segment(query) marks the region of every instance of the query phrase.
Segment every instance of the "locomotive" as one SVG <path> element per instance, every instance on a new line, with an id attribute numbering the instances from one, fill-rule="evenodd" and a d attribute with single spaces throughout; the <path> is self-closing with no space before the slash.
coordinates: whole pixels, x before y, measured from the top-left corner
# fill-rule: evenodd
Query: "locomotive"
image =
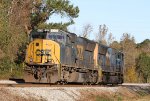
<path id="1" fill-rule="evenodd" d="M 27 66 L 24 69 L 24 78 L 25 82 L 47 83 L 73 83 L 94 84 L 119 84 L 123 83 L 123 68 L 124 62 L 123 58 L 124 56 L 122 52 L 118 51 L 117 50 L 90 40 L 82 37 L 78 37 L 76 34 L 56 29 L 53 29 L 49 30 L 35 30 L 30 33 L 30 42 L 26 50 L 26 53 L 25 62 Z"/>

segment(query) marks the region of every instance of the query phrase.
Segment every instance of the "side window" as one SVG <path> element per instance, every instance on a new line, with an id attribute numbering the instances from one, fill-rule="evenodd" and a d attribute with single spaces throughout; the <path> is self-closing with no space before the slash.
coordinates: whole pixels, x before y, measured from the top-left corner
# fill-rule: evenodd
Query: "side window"
<path id="1" fill-rule="evenodd" d="M 48 37 L 49 39 L 53 39 L 53 35 L 50 35 L 49 33 Z"/>
<path id="2" fill-rule="evenodd" d="M 49 34 L 47 37 L 47 39 L 53 40 L 61 43 L 65 43 L 65 36 L 61 34 Z"/>

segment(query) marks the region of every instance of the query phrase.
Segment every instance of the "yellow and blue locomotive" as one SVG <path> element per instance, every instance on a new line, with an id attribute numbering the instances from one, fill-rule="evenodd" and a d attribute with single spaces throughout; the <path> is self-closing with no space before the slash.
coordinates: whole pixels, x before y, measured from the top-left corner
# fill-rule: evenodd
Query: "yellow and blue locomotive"
<path id="1" fill-rule="evenodd" d="M 123 83 L 123 53 L 104 45 L 95 42 L 82 37 L 78 37 L 76 34 L 55 29 L 50 29 L 52 30 L 42 30 L 32 31 L 30 35 L 30 41 L 31 41 L 28 46 L 26 51 L 25 64 L 26 62 L 27 66 L 25 69 L 25 73 L 24 78 L 26 82 L 51 83 L 70 83 L 75 82 L 73 83 L 97 84 L 101 83 L 108 84 L 119 84 Z"/>

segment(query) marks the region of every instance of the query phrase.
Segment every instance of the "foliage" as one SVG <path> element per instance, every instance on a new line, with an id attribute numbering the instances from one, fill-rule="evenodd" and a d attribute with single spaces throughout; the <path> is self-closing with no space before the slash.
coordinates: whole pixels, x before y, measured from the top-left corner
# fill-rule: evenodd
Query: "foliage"
<path id="1" fill-rule="evenodd" d="M 148 82 L 146 81 L 149 79 L 148 74 L 149 76 L 148 72 L 149 74 L 149 68 L 150 68 L 148 63 L 150 60 L 148 57 L 150 56 L 150 40 L 148 39 L 147 39 L 140 43 L 136 44 L 135 41 L 134 37 L 131 37 L 130 34 L 126 33 L 124 33 L 121 39 L 121 42 L 120 43 L 116 41 L 112 42 L 112 44 L 110 46 L 123 52 L 124 54 L 124 76 L 125 82 Z M 143 80 L 144 77 L 144 81 Z"/>
<path id="2" fill-rule="evenodd" d="M 108 27 L 104 24 L 102 25 L 100 25 L 99 28 L 98 33 L 96 35 L 96 39 L 95 37 L 96 41 L 96 42 L 106 45 L 110 46 L 114 40 L 113 34 L 111 33 L 108 34 Z M 108 39 L 107 37 L 108 35 Z"/>
<path id="3" fill-rule="evenodd" d="M 108 46 L 110 46 L 114 40 L 116 38 L 114 38 L 112 33 L 111 32 L 108 36 L 107 43 Z"/>
<path id="4" fill-rule="evenodd" d="M 99 28 L 99 32 L 97 33 L 96 40 L 98 43 L 101 43 L 105 45 L 107 44 L 105 37 L 106 37 L 108 31 L 108 27 L 104 24 L 105 25 L 100 25 Z"/>
<path id="5" fill-rule="evenodd" d="M 46 19 L 47 21 L 51 15 L 55 14 L 59 14 L 63 17 L 68 17 L 69 19 L 68 23 L 66 24 L 70 24 L 69 25 L 74 23 L 73 18 L 74 18 L 78 17 L 79 9 L 78 7 L 74 7 L 71 3 L 70 5 L 70 1 L 68 0 L 36 0 L 38 1 L 34 1 L 33 5 L 34 5 L 33 11 L 31 17 L 31 24 L 32 28 L 38 27 L 39 24 L 42 25 L 40 24 L 45 23 Z M 57 24 L 56 22 L 55 25 L 56 25 L 59 26 L 60 24 L 59 22 L 58 25 Z"/>
<path id="6" fill-rule="evenodd" d="M 144 78 L 145 82 L 148 82 L 148 78 L 150 78 L 150 56 L 149 56 L 145 53 L 141 53 L 143 54 L 140 54 L 139 58 L 137 60 L 137 68 L 140 74 L 141 73 L 142 73 Z"/>
<path id="7" fill-rule="evenodd" d="M 125 33 L 124 33 L 121 39 L 121 43 L 120 41 L 121 47 L 122 52 L 123 50 L 124 56 L 124 76 L 125 82 L 136 82 L 137 80 L 136 65 L 136 61 L 135 61 L 138 56 L 137 53 L 136 44 L 134 39 L 135 38 L 129 35 L 131 34 Z"/>
<path id="8" fill-rule="evenodd" d="M 74 23 L 73 19 L 77 17 L 78 17 L 79 12 L 79 8 L 72 5 L 69 0 L 11 0 L 13 1 L 8 0 L 6 0 L 10 2 L 10 6 L 9 4 L 10 9 L 6 11 L 8 11 L 10 16 L 9 15 L 9 19 L 13 24 L 18 25 L 21 27 L 22 27 L 23 33 L 24 31 L 27 35 L 28 34 L 34 29 L 41 28 L 45 29 L 46 28 L 50 29 L 51 28 L 58 28 L 66 30 L 69 25 L 74 24 Z M 61 17 L 65 17 L 69 19 L 68 22 L 64 23 L 60 22 L 61 23 L 51 23 L 52 21 L 48 20 L 51 22 L 47 24 L 46 22 L 53 14 L 61 15 Z"/>
<path id="9" fill-rule="evenodd" d="M 72 23 L 69 22 L 67 23 L 50 23 L 48 24 L 44 23 L 40 23 L 38 26 L 39 29 L 60 29 L 64 31 L 67 31 L 67 27 Z"/>
<path id="10" fill-rule="evenodd" d="M 120 43 L 118 41 L 114 41 L 110 44 L 110 48 L 111 46 L 113 48 L 121 51 L 121 47 L 122 47 Z"/>
<path id="11" fill-rule="evenodd" d="M 150 39 L 145 39 L 144 41 L 138 44 L 137 45 L 137 49 L 138 49 L 140 54 L 143 52 L 149 54 L 150 54 Z"/>
<path id="12" fill-rule="evenodd" d="M 8 12 L 9 16 L 9 22 L 13 25 L 20 27 L 23 32 L 27 34 L 28 33 L 30 33 L 31 27 L 31 17 L 30 19 L 32 9 L 33 7 L 33 0 L 11 0 L 10 9 L 8 10 L 9 14 Z"/>
<path id="13" fill-rule="evenodd" d="M 136 44 L 133 36 L 132 38 L 128 33 L 124 33 L 122 37 L 121 42 L 120 41 L 122 48 L 121 46 L 121 50 L 122 50 L 124 54 L 125 64 L 125 70 L 127 67 L 131 67 L 135 65 L 135 60 L 137 56 L 135 55 L 137 55 Z"/>
<path id="14" fill-rule="evenodd" d="M 14 62 L 10 62 L 12 61 L 8 58 L 10 57 L 4 57 L 0 62 L 0 72 L 1 76 L 0 74 L 0 79 L 9 79 L 10 77 L 14 77 L 18 78 L 22 77 L 22 74 L 23 68 L 22 64 L 17 64 Z"/>
<path id="15" fill-rule="evenodd" d="M 143 46 L 148 45 L 150 43 L 150 39 L 145 39 L 144 41 L 138 44 L 137 43 L 137 47 L 139 47 L 139 48 Z"/>
<path id="16" fill-rule="evenodd" d="M 10 13 L 11 2 L 5 2 L 5 0 L 3 0 L 1 3 L 1 11 L 0 9 L 1 14 L 0 18 L 1 26 L 0 31 L 1 29 L 0 34 L 0 51 L 1 49 L 0 53 L 3 55 L 0 57 L 0 74 L 7 74 L 6 79 L 8 75 L 9 76 L 12 76 L 12 74 L 19 75 L 17 74 L 21 74 L 17 71 L 18 65 L 22 65 L 20 64 L 16 64 L 16 62 L 15 62 L 17 59 L 18 58 L 17 53 L 19 51 L 19 47 L 20 47 L 24 44 L 26 43 L 26 38 L 27 38 L 25 33 L 21 26 L 17 25 L 17 24 L 14 20 L 10 19 L 12 15 L 9 15 Z M 20 66 L 19 70 L 21 68 Z M 13 22 L 15 23 L 12 23 Z"/>
<path id="17" fill-rule="evenodd" d="M 132 83 L 138 82 L 137 76 L 136 69 L 135 67 L 128 67 L 127 71 L 126 72 L 126 81 Z"/>

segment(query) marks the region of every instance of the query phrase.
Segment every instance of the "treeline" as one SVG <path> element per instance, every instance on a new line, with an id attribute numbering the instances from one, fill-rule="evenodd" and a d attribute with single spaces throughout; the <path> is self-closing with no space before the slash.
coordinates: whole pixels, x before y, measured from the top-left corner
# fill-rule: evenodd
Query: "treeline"
<path id="1" fill-rule="evenodd" d="M 124 54 L 124 78 L 125 82 L 150 82 L 150 39 L 146 39 L 142 42 L 137 44 L 135 42 L 135 38 L 128 33 L 123 33 L 123 34 L 119 42 L 117 41 L 115 41 L 115 39 L 112 33 L 108 33 L 108 27 L 104 24 L 105 25 L 100 25 L 98 30 L 96 34 L 94 34 L 95 38 L 95 42 L 96 41 L 99 43 L 101 43 L 116 49 L 122 51 Z M 83 30 L 80 35 L 80 36 L 84 37 L 89 38 L 90 34 L 93 34 L 93 28 L 91 24 L 87 24 L 83 26 Z"/>
<path id="2" fill-rule="evenodd" d="M 21 77 L 23 68 L 25 66 L 24 63 L 24 58 L 26 45 L 28 44 L 28 36 L 31 30 L 40 28 L 47 29 L 58 28 L 56 29 L 68 30 L 67 27 L 72 24 L 74 24 L 74 18 L 77 18 L 79 14 L 79 8 L 71 4 L 72 3 L 68 0 L 0 0 L 0 79 L 5 79 L 11 77 Z M 95 41 L 110 46 L 119 50 L 123 52 L 124 53 L 125 67 L 125 73 L 124 77 L 126 82 L 148 82 L 150 77 L 150 41 L 149 39 L 145 40 L 141 43 L 137 44 L 135 43 L 135 39 L 127 33 L 123 34 L 122 38 L 121 38 L 120 42 L 115 41 L 112 33 L 108 33 L 108 29 L 106 25 L 99 26 L 98 32 L 93 36 L 96 36 Z M 55 23 L 46 23 L 47 20 L 51 21 L 49 18 L 54 14 L 55 14 L 68 18 L 68 22 L 62 23 L 63 22 Z M 81 36 L 88 38 L 90 38 L 89 37 L 93 30 L 92 26 L 90 24 L 83 26 L 83 30 Z"/>
<path id="3" fill-rule="evenodd" d="M 115 41 L 110 44 L 111 47 L 121 50 L 124 54 L 124 78 L 126 82 L 147 82 L 149 81 L 150 83 L 149 77 L 150 79 L 150 39 L 146 39 L 141 43 L 136 44 L 135 42 L 135 38 L 130 36 L 130 34 L 126 33 L 124 34 L 123 35 L 120 41 L 121 42 L 117 42 Z"/>

